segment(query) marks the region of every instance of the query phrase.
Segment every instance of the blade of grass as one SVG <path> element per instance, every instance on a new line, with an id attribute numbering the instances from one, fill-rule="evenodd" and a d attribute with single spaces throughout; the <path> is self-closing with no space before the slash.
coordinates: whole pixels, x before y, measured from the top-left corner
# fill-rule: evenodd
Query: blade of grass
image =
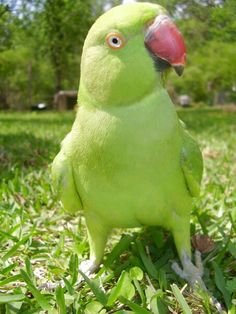
<path id="1" fill-rule="evenodd" d="M 57 304 L 59 308 L 59 313 L 62 314 L 66 314 L 66 308 L 64 294 L 63 288 L 62 288 L 60 284 L 56 289 L 56 298 Z"/>
<path id="2" fill-rule="evenodd" d="M 192 314 L 192 312 L 186 301 L 181 292 L 177 286 L 178 285 L 175 284 L 171 285 L 171 288 L 179 304 L 182 309 L 184 314 Z"/>
<path id="3" fill-rule="evenodd" d="M 75 291 L 74 289 L 68 280 L 64 277 L 63 276 L 63 280 L 65 284 L 65 286 L 70 295 L 73 295 Z"/>
<path id="4" fill-rule="evenodd" d="M 134 282 L 135 287 L 137 290 L 141 299 L 143 307 L 145 304 L 145 297 L 142 289 L 137 279 L 133 279 L 133 284 Z"/>
<path id="5" fill-rule="evenodd" d="M 35 286 L 34 284 L 26 272 L 22 269 L 20 271 L 23 279 L 26 283 L 28 288 L 31 292 L 42 309 L 46 311 L 50 311 L 51 309 L 51 307 L 48 301 L 40 292 Z"/>
<path id="6" fill-rule="evenodd" d="M 11 264 L 0 271 L 0 272 L 2 275 L 6 275 L 13 269 L 18 265 L 16 263 L 12 263 L 14 264 Z"/>
<path id="7" fill-rule="evenodd" d="M 133 285 L 132 286 L 131 281 L 127 272 L 125 271 L 124 270 L 121 274 L 121 275 L 118 280 L 117 284 L 112 290 L 110 294 L 107 302 L 107 306 L 110 307 L 115 303 L 119 296 L 124 295 L 122 296 L 127 296 L 127 298 L 131 298 L 133 297 L 135 293 Z"/>
<path id="8" fill-rule="evenodd" d="M 225 302 L 226 305 L 229 310 L 230 307 L 230 295 L 226 288 L 226 282 L 224 278 L 224 276 L 220 268 L 216 262 L 214 260 L 213 262 L 213 266 L 215 273 L 215 280 L 217 288 L 222 292 Z"/>
<path id="9" fill-rule="evenodd" d="M 142 303 L 143 307 L 144 306 L 146 302 L 145 301 L 145 297 L 142 289 L 140 283 L 139 285 L 139 281 L 142 281 L 143 277 L 143 273 L 142 269 L 136 266 L 133 266 L 129 271 L 130 278 L 131 278 L 140 296 Z"/>
<path id="10" fill-rule="evenodd" d="M 153 263 L 146 254 L 145 252 L 142 244 L 141 241 L 137 240 L 136 241 L 137 248 L 143 263 L 146 269 L 150 276 L 151 276 L 155 279 L 158 280 L 158 273 Z"/>
<path id="11" fill-rule="evenodd" d="M 77 254 L 72 254 L 70 258 L 69 265 L 69 269 L 71 277 L 71 285 L 74 285 L 76 283 L 78 275 L 78 264 L 79 266 L 78 258 Z"/>
<path id="12" fill-rule="evenodd" d="M 18 302 L 23 300 L 24 298 L 25 300 L 25 295 L 23 294 L 13 294 L 15 295 L 9 294 L 10 295 L 6 294 L 0 294 L 0 304 L 3 304 L 13 302 Z"/>
<path id="13" fill-rule="evenodd" d="M 236 306 L 233 304 L 232 304 L 228 312 L 228 314 L 236 314 Z"/>
<path id="14" fill-rule="evenodd" d="M 162 290 L 159 289 L 156 294 L 151 297 L 150 303 L 150 307 L 153 313 L 156 314 L 167 314 L 167 308 L 163 302 L 164 298 L 164 294 Z"/>
<path id="15" fill-rule="evenodd" d="M 114 260 L 115 260 L 128 248 L 130 244 L 133 239 L 133 237 L 129 235 L 125 235 L 125 236 L 121 238 L 117 245 L 114 247 L 104 263 L 105 266 L 108 267 L 112 264 Z"/>
<path id="16" fill-rule="evenodd" d="M 158 298 L 154 301 L 156 301 L 158 312 L 158 314 L 167 314 L 168 312 L 167 313 L 167 308 L 163 303 L 162 299 L 160 298 Z"/>
<path id="17" fill-rule="evenodd" d="M 14 282 L 18 280 L 22 280 L 22 276 L 19 274 L 12 276 L 1 281 L 0 282 L 0 286 L 4 286 L 8 284 L 9 283 Z"/>
<path id="18" fill-rule="evenodd" d="M 19 239 L 17 237 L 13 236 L 9 233 L 7 232 L 2 231 L 4 230 L 0 230 L 0 234 L 2 235 L 1 241 L 6 237 L 8 239 L 10 239 L 14 241 L 15 242 L 17 242 Z"/>
<path id="19" fill-rule="evenodd" d="M 149 314 L 152 313 L 148 310 L 135 303 L 131 301 L 130 301 L 124 297 L 122 296 L 119 297 L 120 302 L 126 305 L 133 311 L 134 311 L 135 314 Z"/>
<path id="20" fill-rule="evenodd" d="M 29 240 L 30 235 L 27 235 L 27 236 L 23 238 L 18 242 L 14 245 L 12 247 L 2 258 L 2 259 L 4 262 L 14 254 L 20 246 L 26 242 L 27 242 L 28 238 Z"/>
<path id="21" fill-rule="evenodd" d="M 99 302 L 104 306 L 107 304 L 107 297 L 103 291 L 91 280 L 81 271 L 79 269 L 78 271 L 84 279 L 85 281 L 88 285 L 96 297 Z"/>
<path id="22" fill-rule="evenodd" d="M 36 281 L 35 283 L 35 276 L 34 276 L 31 263 L 28 257 L 26 257 L 25 262 L 26 271 L 28 275 L 32 281 L 35 286 Z"/>

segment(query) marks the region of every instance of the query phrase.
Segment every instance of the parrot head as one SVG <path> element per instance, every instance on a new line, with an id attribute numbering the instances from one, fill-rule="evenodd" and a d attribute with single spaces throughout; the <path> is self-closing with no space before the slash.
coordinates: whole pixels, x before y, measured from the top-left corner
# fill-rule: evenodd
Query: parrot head
<path id="1" fill-rule="evenodd" d="M 84 44 L 81 62 L 81 75 L 79 93 L 78 99 L 79 103 L 89 99 L 89 103 L 95 106 L 100 107 L 122 106 L 131 104 L 136 102 L 153 92 L 155 88 L 161 88 L 162 84 L 161 76 L 163 71 L 168 68 L 173 67 L 178 75 L 181 75 L 185 64 L 186 52 L 184 41 L 182 36 L 175 25 L 168 16 L 164 8 L 158 5 L 149 3 L 133 3 L 115 7 L 104 14 L 94 23 L 89 32 Z"/>

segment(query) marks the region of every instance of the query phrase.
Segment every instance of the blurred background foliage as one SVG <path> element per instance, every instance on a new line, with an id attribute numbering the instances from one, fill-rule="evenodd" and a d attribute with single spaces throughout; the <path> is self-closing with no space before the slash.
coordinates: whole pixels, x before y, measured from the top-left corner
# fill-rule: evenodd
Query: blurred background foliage
<path id="1" fill-rule="evenodd" d="M 107 9 L 122 2 L 122 0 L 13 0 L 11 1 L 0 1 L 0 108 L 25 109 L 38 102 L 45 102 L 50 106 L 53 101 L 53 95 L 60 90 L 77 90 L 79 83 L 79 65 L 83 42 L 90 27 L 97 17 Z M 184 94 L 189 95 L 193 102 L 211 105 L 225 102 L 236 103 L 236 0 L 149 0 L 165 6 L 178 25 L 186 40 L 188 55 L 187 67 L 183 78 L 179 79 L 172 73 L 167 83 L 168 89 L 175 99 L 177 95 Z"/>

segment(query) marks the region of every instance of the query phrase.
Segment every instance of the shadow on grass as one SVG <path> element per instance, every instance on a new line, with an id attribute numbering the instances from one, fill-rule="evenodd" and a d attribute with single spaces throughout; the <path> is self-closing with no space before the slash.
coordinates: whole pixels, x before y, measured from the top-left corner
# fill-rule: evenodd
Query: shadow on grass
<path id="1" fill-rule="evenodd" d="M 216 132 L 216 134 L 222 130 L 228 129 L 232 127 L 236 128 L 236 112 L 228 112 L 220 110 L 214 109 L 184 109 L 178 111 L 178 116 L 185 122 L 188 129 L 193 131 L 197 133 L 200 133 L 208 131 Z"/>
<path id="2" fill-rule="evenodd" d="M 41 138 L 36 137 L 35 135 L 23 132 L 16 134 L 5 134 L 1 135 L 0 148 L 0 174 L 1 172 L 0 181 L 3 179 L 10 180 L 14 175 L 15 168 L 19 168 L 23 170 L 31 167 L 34 168 L 34 171 L 38 169 L 43 167 L 47 167 L 48 165 L 59 150 L 59 143 L 49 139 Z"/>
<path id="3" fill-rule="evenodd" d="M 57 125 L 68 124 L 72 124 L 74 119 L 74 114 L 70 112 L 68 113 L 49 112 L 36 114 L 28 113 L 29 112 L 24 113 L 20 112 L 20 113 L 16 112 L 18 113 L 10 113 L 2 114 L 1 112 L 0 119 L 0 123 L 8 124 L 12 125 L 13 124 L 17 125 L 16 124 L 20 125 L 23 123 L 26 127 L 28 126 L 33 127 L 31 126 L 50 125 Z"/>
<path id="4" fill-rule="evenodd" d="M 50 112 L 40 113 L 18 112 L 0 112 L 0 182 L 4 179 L 9 180 L 13 178 L 15 170 L 26 171 L 30 168 L 37 171 L 49 165 L 59 150 L 59 144 L 71 128 L 74 118 L 74 113 L 67 113 Z"/>

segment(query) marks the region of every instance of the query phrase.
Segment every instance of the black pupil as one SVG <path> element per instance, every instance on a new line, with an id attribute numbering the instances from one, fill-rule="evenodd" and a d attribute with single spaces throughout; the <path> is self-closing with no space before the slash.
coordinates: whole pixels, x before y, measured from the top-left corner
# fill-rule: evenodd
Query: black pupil
<path id="1" fill-rule="evenodd" d="M 113 45 L 114 44 L 118 44 L 118 39 L 114 37 L 115 38 L 112 38 Z"/>

